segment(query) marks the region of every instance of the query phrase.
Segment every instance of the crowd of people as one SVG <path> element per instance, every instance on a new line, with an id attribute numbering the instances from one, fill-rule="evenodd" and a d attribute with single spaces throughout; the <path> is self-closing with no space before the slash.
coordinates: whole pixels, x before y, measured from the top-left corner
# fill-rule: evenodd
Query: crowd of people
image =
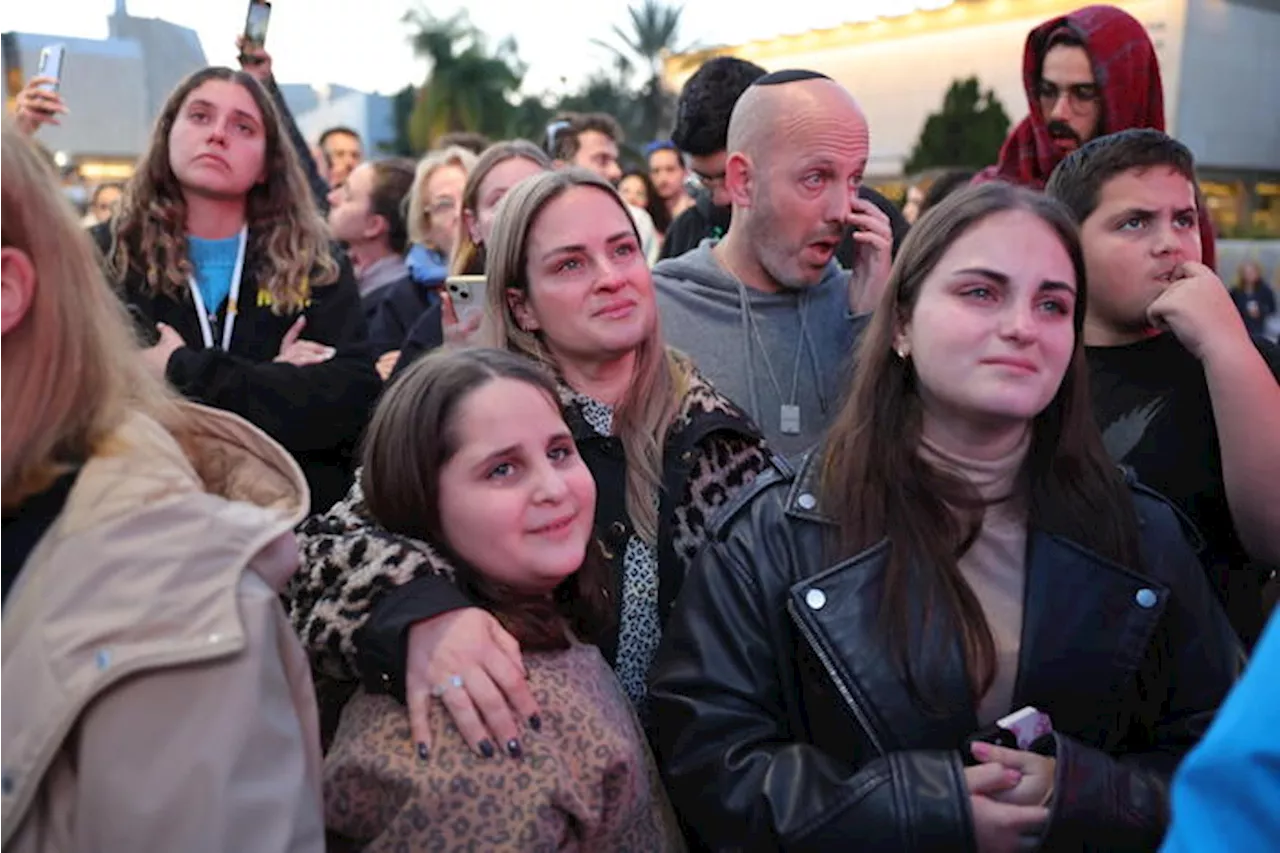
<path id="1" fill-rule="evenodd" d="M 358 133 L 335 127 L 310 144 L 293 123 L 264 49 L 242 42 L 242 67 L 198 70 L 168 96 L 132 179 L 99 189 L 84 219 L 67 202 L 37 144 L 42 124 L 72 119 L 58 95 L 33 78 L 3 125 L 3 844 L 5 851 L 678 850 L 1265 850 L 1280 838 L 1274 681 L 1279 676 L 1280 348 L 1263 339 L 1277 302 L 1257 261 L 1223 284 L 1190 150 L 1165 133 L 1159 63 L 1147 32 L 1123 10 L 1093 5 L 1043 23 L 1028 35 L 1023 69 L 1029 110 L 987 170 L 931 174 L 899 207 L 864 184 L 874 135 L 854 93 L 822 73 L 713 58 L 680 91 L 676 125 L 630 170 L 620 162 L 621 128 L 606 114 L 562 114 L 534 141 L 447 134 L 420 160 L 366 158 Z"/>

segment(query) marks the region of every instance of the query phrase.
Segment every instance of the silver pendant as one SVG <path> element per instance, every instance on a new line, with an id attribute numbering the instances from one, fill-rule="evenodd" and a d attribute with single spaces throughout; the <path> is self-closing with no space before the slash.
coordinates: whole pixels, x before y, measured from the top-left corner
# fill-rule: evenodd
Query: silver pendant
<path id="1" fill-rule="evenodd" d="M 800 406 L 791 404 L 782 404 L 780 414 L 780 429 L 783 434 L 792 435 L 799 435 L 801 430 L 800 411 Z"/>

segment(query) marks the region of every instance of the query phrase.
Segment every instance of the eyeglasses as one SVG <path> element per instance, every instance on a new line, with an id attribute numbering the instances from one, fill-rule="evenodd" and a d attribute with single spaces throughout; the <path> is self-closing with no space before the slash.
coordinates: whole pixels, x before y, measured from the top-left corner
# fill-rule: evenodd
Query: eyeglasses
<path id="1" fill-rule="evenodd" d="M 714 175 L 705 175 L 692 169 L 688 177 L 689 182 L 710 192 L 714 192 L 719 189 L 722 189 L 725 185 L 726 176 L 724 172 Z"/>
<path id="2" fill-rule="evenodd" d="M 442 215 L 450 213 L 456 210 L 457 206 L 456 199 L 449 197 L 443 197 L 424 207 L 424 211 L 428 214 L 433 215 Z"/>
<path id="3" fill-rule="evenodd" d="M 1042 109 L 1046 114 L 1052 112 L 1063 95 L 1066 95 L 1070 109 L 1077 115 L 1087 113 L 1091 106 L 1099 100 L 1100 94 L 1099 87 L 1095 84 L 1089 83 L 1073 84 L 1060 88 L 1057 84 L 1042 80 L 1037 86 L 1037 95 L 1041 103 Z"/>

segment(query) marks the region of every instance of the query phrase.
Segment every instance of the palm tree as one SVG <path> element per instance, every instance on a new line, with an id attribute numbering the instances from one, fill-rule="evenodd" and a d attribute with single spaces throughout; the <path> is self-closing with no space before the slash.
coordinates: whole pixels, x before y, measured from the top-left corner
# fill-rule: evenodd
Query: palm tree
<path id="1" fill-rule="evenodd" d="M 416 150 L 423 150 L 437 137 L 452 130 L 475 131 L 491 135 L 503 135 L 510 123 L 513 109 L 511 99 L 521 83 L 525 68 L 519 61 L 515 41 L 507 38 L 491 52 L 482 34 L 472 25 L 464 11 L 442 20 L 420 8 L 406 13 L 403 19 L 413 30 L 410 40 L 416 55 L 427 60 L 431 69 L 410 118 L 409 136 Z"/>
<path id="2" fill-rule="evenodd" d="M 640 60 L 646 77 L 642 90 L 642 125 L 640 129 L 645 139 L 651 139 L 668 130 L 671 109 L 674 103 L 673 95 L 662 85 L 662 61 L 667 53 L 680 51 L 677 46 L 680 21 L 683 7 L 667 5 L 659 0 L 643 0 L 641 5 L 628 7 L 631 28 L 629 32 L 616 25 L 611 29 L 622 47 L 598 40 L 596 42 L 614 53 L 620 78 L 630 76 L 633 58 Z"/>

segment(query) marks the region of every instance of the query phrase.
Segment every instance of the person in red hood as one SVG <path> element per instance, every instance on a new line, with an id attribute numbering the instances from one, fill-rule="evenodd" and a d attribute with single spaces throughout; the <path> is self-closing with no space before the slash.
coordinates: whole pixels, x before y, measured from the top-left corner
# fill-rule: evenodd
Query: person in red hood
<path id="1" fill-rule="evenodd" d="M 1156 51 L 1143 25 L 1127 12 L 1110 5 L 1091 5 L 1048 21 L 1032 30 L 1024 47 L 1023 75 L 1030 113 L 1014 128 L 1002 146 L 997 164 L 980 172 L 974 183 L 998 179 L 1042 190 L 1056 166 L 1066 156 L 1096 137 L 1132 128 L 1165 129 L 1162 82 Z M 1207 217 L 1200 218 L 1204 264 L 1215 267 L 1216 255 L 1212 226 Z"/>

